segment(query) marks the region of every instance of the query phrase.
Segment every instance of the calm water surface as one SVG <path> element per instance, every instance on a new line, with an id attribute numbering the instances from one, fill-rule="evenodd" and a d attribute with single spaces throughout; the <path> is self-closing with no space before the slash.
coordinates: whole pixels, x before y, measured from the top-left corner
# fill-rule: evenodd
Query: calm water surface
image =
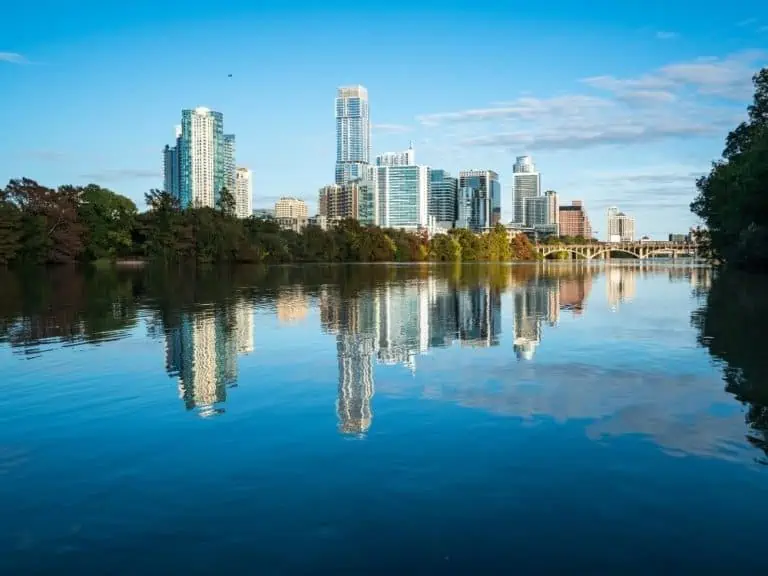
<path id="1" fill-rule="evenodd" d="M 622 265 L 277 267 L 185 274 L 151 270 L 83 274 L 68 269 L 0 278 L 0 573 L 110 574 L 235 573 L 259 574 L 640 573 L 757 573 L 768 568 L 764 547 L 768 500 L 768 377 L 766 279 L 718 274 L 705 267 L 627 262 Z"/>

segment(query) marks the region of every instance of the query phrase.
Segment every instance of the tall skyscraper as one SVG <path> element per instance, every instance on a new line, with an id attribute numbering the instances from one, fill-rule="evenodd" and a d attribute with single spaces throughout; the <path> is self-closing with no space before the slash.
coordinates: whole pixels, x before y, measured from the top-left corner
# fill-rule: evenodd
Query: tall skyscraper
<path id="1" fill-rule="evenodd" d="M 635 221 L 633 217 L 629 216 L 622 212 L 616 207 L 610 207 L 607 212 L 608 238 L 608 242 L 630 242 L 634 240 L 635 234 Z"/>
<path id="2" fill-rule="evenodd" d="M 525 217 L 523 225 L 527 227 L 540 228 L 551 227 L 553 233 L 558 233 L 559 215 L 559 210 L 558 197 L 555 191 L 549 190 L 544 195 L 538 196 L 525 197 Z"/>
<path id="3" fill-rule="evenodd" d="M 338 89 L 335 103 L 337 154 L 335 174 L 335 183 L 344 184 L 352 180 L 362 178 L 365 174 L 365 168 L 370 164 L 370 153 L 371 145 L 368 94 L 366 88 L 359 86 L 342 87 Z"/>
<path id="4" fill-rule="evenodd" d="M 476 232 L 488 231 L 501 220 L 501 186 L 497 173 L 491 170 L 465 170 L 460 172 L 458 183 L 458 202 L 457 227 L 467 228 Z"/>
<path id="5" fill-rule="evenodd" d="M 234 137 L 225 137 L 223 130 L 223 115 L 204 107 L 182 110 L 181 134 L 178 143 L 179 169 L 179 182 L 178 199 L 182 207 L 213 207 L 222 189 L 229 183 L 232 191 L 234 182 Z"/>
<path id="6" fill-rule="evenodd" d="M 415 152 L 413 148 L 413 143 L 411 142 L 407 150 L 400 152 L 387 152 L 376 157 L 376 166 L 390 166 L 415 165 Z"/>
<path id="7" fill-rule="evenodd" d="M 541 195 L 540 175 L 536 170 L 535 166 L 530 156 L 518 156 L 513 167 L 514 222 L 521 225 L 527 225 L 528 220 L 526 216 L 527 198 L 538 197 Z"/>
<path id="8" fill-rule="evenodd" d="M 452 227 L 457 219 L 458 184 L 458 180 L 444 170 L 432 169 L 430 175 L 429 206 L 429 213 L 441 227 L 447 228 Z"/>
<path id="9" fill-rule="evenodd" d="M 237 167 L 235 177 L 234 193 L 236 208 L 236 216 L 239 218 L 249 218 L 252 214 L 252 174 L 250 170 L 242 167 Z"/>
<path id="10" fill-rule="evenodd" d="M 413 230 L 427 227 L 429 222 L 428 208 L 430 168 L 422 165 L 398 165 L 396 166 L 379 166 L 375 168 L 376 180 L 375 184 L 378 197 L 378 225 L 385 227 L 400 228 Z"/>

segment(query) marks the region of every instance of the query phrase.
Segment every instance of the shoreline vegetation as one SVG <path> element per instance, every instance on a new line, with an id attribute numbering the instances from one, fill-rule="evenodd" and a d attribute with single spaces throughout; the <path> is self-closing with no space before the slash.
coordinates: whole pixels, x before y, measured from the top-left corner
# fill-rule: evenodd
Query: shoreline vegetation
<path id="1" fill-rule="evenodd" d="M 343 220 L 327 230 L 309 225 L 302 233 L 281 229 L 274 220 L 251 218 L 239 219 L 234 216 L 234 204 L 231 194 L 224 190 L 215 208 L 182 209 L 170 194 L 153 189 L 144 196 L 149 210 L 140 213 L 132 200 L 98 185 L 47 187 L 25 178 L 11 181 L 0 192 L 0 266 L 11 267 L 33 265 L 89 263 L 99 266 L 115 263 L 125 267 L 143 266 L 145 262 L 184 263 L 237 263 L 250 264 L 392 262 L 425 262 L 531 261 L 539 258 L 527 236 L 521 235 L 509 239 L 505 228 L 500 224 L 484 235 L 460 228 L 428 238 L 422 234 L 362 225 L 356 220 Z"/>
<path id="2" fill-rule="evenodd" d="M 768 68 L 764 68 L 752 77 L 755 90 L 752 104 L 748 108 L 748 118 L 728 134 L 721 159 L 713 163 L 709 174 L 700 178 L 696 183 L 698 194 L 690 206 L 692 212 L 702 220 L 705 227 L 697 231 L 696 238 L 705 256 L 712 262 L 752 271 L 768 272 Z"/>

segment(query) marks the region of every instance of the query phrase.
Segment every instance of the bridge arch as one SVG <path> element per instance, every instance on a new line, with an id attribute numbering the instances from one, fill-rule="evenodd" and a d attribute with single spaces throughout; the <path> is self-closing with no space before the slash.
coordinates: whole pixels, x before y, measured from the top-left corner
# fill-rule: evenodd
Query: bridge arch
<path id="1" fill-rule="evenodd" d="M 572 254 L 582 259 L 588 260 L 591 258 L 583 252 L 568 248 L 560 248 L 558 249 L 554 249 L 547 251 L 542 251 L 542 257 L 545 259 L 554 254 L 563 253 L 563 252 Z"/>
<path id="2" fill-rule="evenodd" d="M 641 259 L 645 258 L 638 253 L 639 252 L 634 252 L 628 249 L 624 249 L 616 247 L 617 248 L 609 248 L 601 250 L 591 255 L 590 260 L 602 254 L 614 252 L 619 252 L 630 255 L 637 259 Z"/>

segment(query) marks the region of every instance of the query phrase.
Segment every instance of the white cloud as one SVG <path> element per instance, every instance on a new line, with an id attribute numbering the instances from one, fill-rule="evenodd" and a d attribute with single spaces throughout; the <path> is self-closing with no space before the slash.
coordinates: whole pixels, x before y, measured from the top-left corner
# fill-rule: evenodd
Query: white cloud
<path id="1" fill-rule="evenodd" d="M 662 40 L 669 40 L 678 38 L 680 36 L 677 33 L 668 31 L 659 31 L 657 32 L 656 33 L 656 38 Z"/>
<path id="2" fill-rule="evenodd" d="M 757 19 L 753 17 L 751 17 L 743 20 L 742 20 L 736 24 L 739 27 L 747 27 L 753 25 L 757 23 Z"/>
<path id="3" fill-rule="evenodd" d="M 29 61 L 22 55 L 18 53 L 12 52 L 0 52 L 0 62 L 5 62 L 15 64 L 25 64 Z"/>

